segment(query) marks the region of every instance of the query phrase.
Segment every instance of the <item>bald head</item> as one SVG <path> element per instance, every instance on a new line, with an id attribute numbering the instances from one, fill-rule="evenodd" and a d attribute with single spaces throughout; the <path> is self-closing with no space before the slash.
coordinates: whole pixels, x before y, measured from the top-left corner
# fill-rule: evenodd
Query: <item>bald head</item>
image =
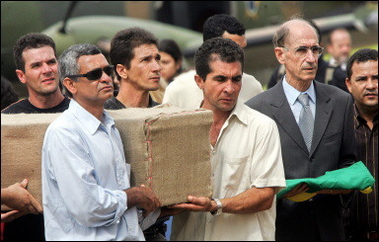
<path id="1" fill-rule="evenodd" d="M 288 38 L 292 36 L 293 37 L 298 35 L 302 35 L 302 31 L 305 29 L 311 29 L 317 37 L 317 41 L 318 40 L 318 36 L 317 31 L 309 22 L 303 19 L 299 19 L 297 18 L 288 21 L 282 24 L 274 34 L 273 39 L 274 48 L 275 47 L 283 47 L 288 39 Z"/>
<path id="2" fill-rule="evenodd" d="M 342 28 L 332 31 L 329 35 L 327 49 L 329 54 L 331 54 L 338 64 L 346 63 L 350 55 L 350 54 L 352 47 L 351 35 L 350 34 L 346 29 L 340 29 Z"/>

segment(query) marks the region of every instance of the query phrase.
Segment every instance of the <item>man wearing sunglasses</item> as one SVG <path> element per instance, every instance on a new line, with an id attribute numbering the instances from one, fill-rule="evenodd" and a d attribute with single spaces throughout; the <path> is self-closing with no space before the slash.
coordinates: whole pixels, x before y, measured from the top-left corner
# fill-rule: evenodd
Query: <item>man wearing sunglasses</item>
<path id="1" fill-rule="evenodd" d="M 111 62 L 114 66 L 116 71 L 116 76 L 120 83 L 119 90 L 117 96 L 110 99 L 105 103 L 105 109 L 119 109 L 129 107 L 139 107 L 144 108 L 159 105 L 159 103 L 155 102 L 150 95 L 149 92 L 158 90 L 159 86 L 161 66 L 160 65 L 160 56 L 158 48 L 158 40 L 149 32 L 140 28 L 129 28 L 118 32 L 113 38 L 111 42 L 110 57 Z"/>
<path id="2" fill-rule="evenodd" d="M 316 30 L 306 20 L 296 18 L 288 21 L 281 25 L 274 35 L 273 39 L 275 55 L 280 64 L 284 64 L 286 71 L 282 81 L 273 87 L 249 100 L 246 105 L 267 115 L 276 121 L 280 134 L 284 167 L 286 179 L 313 178 L 321 176 L 326 172 L 350 166 L 356 161 L 354 128 L 353 123 L 353 104 L 351 95 L 333 86 L 315 81 L 318 64 L 318 58 L 323 49 L 318 45 L 319 41 Z M 345 240 L 343 222 L 341 212 L 343 198 L 341 194 L 350 193 L 350 190 L 321 190 L 315 197 L 303 202 L 295 202 L 286 198 L 308 191 L 308 187 L 304 184 L 299 184 L 283 198 L 277 200 L 276 240 Z"/>
<path id="3" fill-rule="evenodd" d="M 54 41 L 47 35 L 40 33 L 28 33 L 17 40 L 14 46 L 14 56 L 16 67 L 16 73 L 20 81 L 26 85 L 28 92 L 28 97 L 14 103 L 1 111 L 6 114 L 29 113 L 53 113 L 62 112 L 68 108 L 70 100 L 63 95 L 59 87 L 58 68 L 58 63 L 56 55 L 56 49 Z M 44 232 L 44 223 L 42 214 L 28 214 L 4 224 L 4 240 L 21 241 L 30 240 L 41 241 L 45 241 Z"/>
<path id="4" fill-rule="evenodd" d="M 45 235 L 47 240 L 98 240 L 103 241 L 118 240 L 145 240 L 141 228 L 146 228 L 155 222 L 160 213 L 160 201 L 151 189 L 143 186 L 137 187 L 130 187 L 130 165 L 126 163 L 121 138 L 113 119 L 104 109 L 104 102 L 113 96 L 113 85 L 112 80 L 113 68 L 108 62 L 98 47 L 90 44 L 78 44 L 70 47 L 62 53 L 59 59 L 59 68 L 60 80 L 72 97 L 68 109 L 49 125 L 46 132 L 42 150 L 42 183 L 43 205 L 45 220 Z"/>

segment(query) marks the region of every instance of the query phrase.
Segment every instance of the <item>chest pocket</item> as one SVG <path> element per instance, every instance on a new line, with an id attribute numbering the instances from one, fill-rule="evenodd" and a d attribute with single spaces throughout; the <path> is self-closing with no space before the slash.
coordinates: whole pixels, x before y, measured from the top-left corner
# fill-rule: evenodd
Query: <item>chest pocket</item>
<path id="1" fill-rule="evenodd" d="M 224 157 L 224 162 L 220 176 L 218 182 L 220 183 L 221 187 L 220 193 L 221 197 L 231 197 L 236 195 L 248 189 L 251 183 L 250 180 L 250 156 L 244 156 L 246 157 L 234 158 Z"/>

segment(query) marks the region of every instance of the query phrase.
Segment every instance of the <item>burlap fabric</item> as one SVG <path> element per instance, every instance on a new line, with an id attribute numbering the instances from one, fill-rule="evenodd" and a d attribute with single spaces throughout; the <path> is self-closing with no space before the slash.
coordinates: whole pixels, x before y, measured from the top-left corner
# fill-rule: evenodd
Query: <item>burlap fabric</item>
<path id="1" fill-rule="evenodd" d="M 209 132 L 212 121 L 212 112 L 203 109 L 191 110 L 185 110 L 170 106 L 159 106 L 154 108 L 145 109 L 139 108 L 131 108 L 119 110 L 108 110 L 114 119 L 122 138 L 127 162 L 131 164 L 132 186 L 144 184 L 154 190 L 164 206 L 187 201 L 187 195 L 212 197 Z M 48 125 L 61 114 L 1 114 L 1 186 L 5 187 L 27 178 L 30 180 L 28 190 L 40 201 L 42 200 L 41 191 L 41 151 L 44 134 Z"/>
<path id="2" fill-rule="evenodd" d="M 49 124 L 61 114 L 1 114 L 1 187 L 4 188 L 17 182 L 21 182 L 25 178 L 29 179 L 28 189 L 39 202 L 42 202 L 41 181 L 41 151 L 45 132 Z M 7 207 L 2 205 L 2 210 L 7 210 Z"/>

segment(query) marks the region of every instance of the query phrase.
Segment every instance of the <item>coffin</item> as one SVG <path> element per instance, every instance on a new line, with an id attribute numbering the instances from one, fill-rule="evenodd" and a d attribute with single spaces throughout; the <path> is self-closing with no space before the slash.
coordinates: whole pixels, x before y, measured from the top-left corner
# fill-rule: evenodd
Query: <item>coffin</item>
<path id="1" fill-rule="evenodd" d="M 209 132 L 212 121 L 212 112 L 204 109 L 187 110 L 165 105 L 152 108 L 130 108 L 119 110 L 107 110 L 115 120 L 116 126 L 120 132 L 124 147 L 126 162 L 131 163 L 131 182 L 133 187 L 143 184 L 153 189 L 161 201 L 163 206 L 187 201 L 187 195 L 212 197 Z M 61 114 L 1 114 L 1 187 L 3 188 L 21 181 L 25 178 L 29 179 L 28 189 L 38 201 L 42 202 L 41 183 L 41 151 L 45 132 L 49 124 Z M 6 206 L 2 206 L 2 210 L 7 210 Z"/>

